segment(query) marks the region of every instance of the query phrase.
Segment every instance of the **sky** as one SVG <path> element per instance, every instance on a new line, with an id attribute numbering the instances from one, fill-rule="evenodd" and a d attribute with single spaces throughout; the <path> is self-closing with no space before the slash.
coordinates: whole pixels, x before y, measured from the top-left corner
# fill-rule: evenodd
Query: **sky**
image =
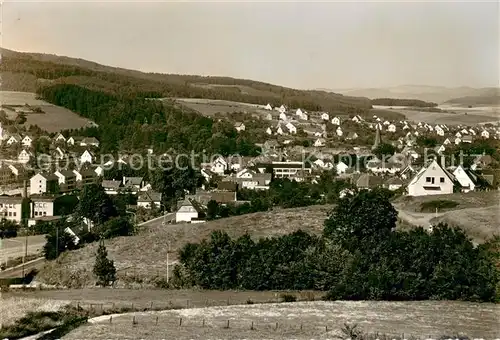
<path id="1" fill-rule="evenodd" d="M 500 43 L 499 2 L 320 2 L 251 1 L 201 2 L 89 1 L 16 1 L 4 0 L 2 8 L 2 47 L 19 51 L 48 53 L 81 58 L 104 64 L 149 72 L 227 76 L 257 80 L 302 89 L 322 88 L 335 89 L 384 87 L 411 84 L 455 87 L 460 86 L 482 87 L 499 85 Z"/>

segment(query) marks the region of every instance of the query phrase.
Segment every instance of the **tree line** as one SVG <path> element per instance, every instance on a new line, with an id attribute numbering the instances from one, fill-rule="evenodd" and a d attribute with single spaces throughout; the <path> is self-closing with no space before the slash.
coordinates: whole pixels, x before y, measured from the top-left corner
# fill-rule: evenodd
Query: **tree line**
<path id="1" fill-rule="evenodd" d="M 419 107 L 426 107 L 424 108 L 433 107 L 437 107 L 438 105 L 437 103 L 431 102 L 427 102 L 422 100 L 414 99 L 407 99 L 387 98 L 379 98 L 371 100 L 372 105 L 391 106 L 396 106 Z"/>
<path id="2" fill-rule="evenodd" d="M 180 286 L 195 286 L 207 289 L 292 290 L 321 290 L 327 292 L 326 298 L 333 300 L 414 300 L 439 299 L 480 301 L 491 302 L 498 299 L 499 273 L 494 262 L 498 260 L 498 253 L 491 251 L 491 245 L 487 244 L 476 247 L 462 230 L 442 224 L 435 227 L 431 233 L 419 228 L 409 231 L 396 230 L 397 213 L 384 191 L 375 190 L 362 192 L 340 199 L 325 222 L 323 235 L 312 235 L 300 230 L 284 236 L 262 239 L 256 241 L 245 235 L 237 239 L 231 239 L 226 233 L 219 231 L 213 232 L 209 240 L 185 245 L 179 253 L 180 263 L 174 270 L 176 284 Z"/>

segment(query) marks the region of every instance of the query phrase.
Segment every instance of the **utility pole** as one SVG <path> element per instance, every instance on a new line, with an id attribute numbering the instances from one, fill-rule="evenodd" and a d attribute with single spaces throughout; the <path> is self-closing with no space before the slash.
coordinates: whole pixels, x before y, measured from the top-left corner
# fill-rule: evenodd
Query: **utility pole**
<path id="1" fill-rule="evenodd" d="M 25 250 L 23 258 L 22 271 L 22 276 L 24 279 L 25 275 L 25 264 L 27 256 L 28 246 L 28 234 L 26 231 L 25 242 Z"/>
<path id="2" fill-rule="evenodd" d="M 58 235 L 58 226 L 56 226 L 56 259 L 58 256 L 58 242 L 59 244 Z"/>
<path id="3" fill-rule="evenodd" d="M 167 257 L 167 275 L 166 280 L 167 278 L 167 285 L 169 282 L 169 258 L 170 246 L 170 242 L 168 242 Z"/>

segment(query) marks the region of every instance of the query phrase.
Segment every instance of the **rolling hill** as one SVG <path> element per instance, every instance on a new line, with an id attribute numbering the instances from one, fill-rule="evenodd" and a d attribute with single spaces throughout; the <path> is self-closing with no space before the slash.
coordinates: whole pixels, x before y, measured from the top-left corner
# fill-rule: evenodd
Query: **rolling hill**
<path id="1" fill-rule="evenodd" d="M 458 105 L 465 106 L 484 106 L 482 105 L 491 106 L 500 106 L 500 89 L 490 88 L 489 89 L 485 89 L 479 93 L 475 95 L 470 95 L 451 99 L 446 102 L 448 104 Z"/>
<path id="2" fill-rule="evenodd" d="M 366 97 L 371 99 L 382 98 L 407 99 L 416 99 L 430 102 L 434 102 L 439 104 L 444 103 L 455 98 L 470 96 L 480 96 L 487 95 L 493 91 L 498 92 L 498 88 L 481 88 L 461 87 L 451 88 L 436 86 L 412 85 L 403 85 L 394 87 L 378 88 L 346 89 L 331 90 L 322 89 L 326 91 L 332 91 L 344 94 L 344 95 L 353 96 Z"/>
<path id="3" fill-rule="evenodd" d="M 313 90 L 298 90 L 251 80 L 222 77 L 206 77 L 194 75 L 184 75 L 149 73 L 102 65 L 86 60 L 48 54 L 30 53 L 24 53 L 2 49 L 2 61 L 0 68 L 4 78 L 1 89 L 5 91 L 17 91 L 34 92 L 38 87 L 62 83 L 82 86 L 94 90 L 104 90 L 113 94 L 122 93 L 134 93 L 142 96 L 154 97 L 195 98 L 227 100 L 246 103 L 279 105 L 284 104 L 290 107 L 299 107 L 309 110 L 337 111 L 356 114 L 367 114 L 372 105 L 367 98 L 358 98 L 330 92 Z"/>

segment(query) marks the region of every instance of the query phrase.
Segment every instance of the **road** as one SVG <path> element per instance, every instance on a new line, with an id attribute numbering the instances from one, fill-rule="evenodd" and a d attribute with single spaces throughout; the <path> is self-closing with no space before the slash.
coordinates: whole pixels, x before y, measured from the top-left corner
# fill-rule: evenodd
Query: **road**
<path id="1" fill-rule="evenodd" d="M 22 236 L 24 237 L 19 237 L 6 239 L 2 239 L 2 247 L 0 250 L 0 261 L 4 263 L 6 259 L 11 258 L 17 258 L 25 256 L 25 251 L 26 237 Z M 46 242 L 46 239 L 44 235 L 37 235 L 33 236 L 27 236 L 28 245 L 27 254 L 30 255 L 36 254 L 41 252 Z"/>
<path id="2" fill-rule="evenodd" d="M 427 213 L 409 212 L 395 206 L 398 212 L 398 217 L 410 224 L 417 226 L 421 226 L 425 228 L 431 225 L 430 221 L 434 218 L 444 215 L 444 213 Z"/>
<path id="3" fill-rule="evenodd" d="M 23 269 L 22 265 L 20 265 L 13 268 L 9 268 L 5 270 L 0 272 L 0 279 L 7 278 L 13 278 L 22 277 L 23 273 Z M 26 274 L 30 272 L 32 270 L 40 270 L 43 266 L 45 262 L 45 260 L 43 257 L 30 261 L 24 265 L 24 273 Z"/>

